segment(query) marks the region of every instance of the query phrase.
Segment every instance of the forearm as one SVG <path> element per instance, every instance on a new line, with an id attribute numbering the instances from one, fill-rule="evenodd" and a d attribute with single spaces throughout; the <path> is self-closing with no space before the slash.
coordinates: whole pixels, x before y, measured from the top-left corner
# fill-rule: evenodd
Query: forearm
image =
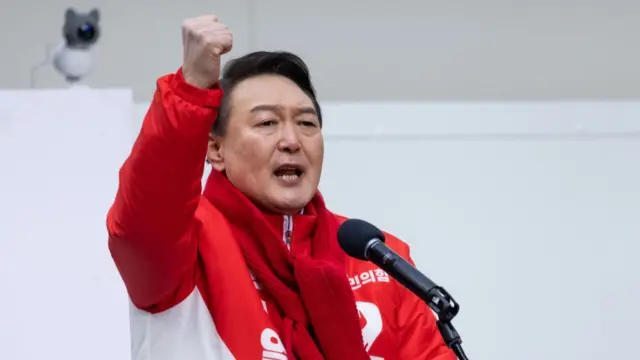
<path id="1" fill-rule="evenodd" d="M 119 187 L 110 216 L 109 231 L 119 237 L 145 237 L 149 235 L 175 238 L 186 230 L 196 208 L 201 190 L 200 185 L 203 172 L 208 136 L 217 110 L 211 106 L 205 106 L 200 93 L 200 98 L 193 99 L 193 92 L 185 94 L 184 88 L 186 84 L 180 82 L 179 75 L 169 75 L 158 79 L 158 88 L 131 153 L 120 170 L 119 179 Z M 213 100 L 216 91 L 210 91 Z"/>
<path id="2" fill-rule="evenodd" d="M 190 233 L 201 192 L 201 182 L 209 132 L 216 116 L 221 94 L 219 90 L 204 90 L 192 88 L 185 84 L 179 74 L 163 76 L 158 81 L 158 87 L 132 151 L 120 170 L 118 191 L 113 205 L 108 214 L 107 225 L 110 237 L 109 248 L 131 294 L 144 299 L 158 296 L 169 288 L 195 260 L 196 244 Z"/>

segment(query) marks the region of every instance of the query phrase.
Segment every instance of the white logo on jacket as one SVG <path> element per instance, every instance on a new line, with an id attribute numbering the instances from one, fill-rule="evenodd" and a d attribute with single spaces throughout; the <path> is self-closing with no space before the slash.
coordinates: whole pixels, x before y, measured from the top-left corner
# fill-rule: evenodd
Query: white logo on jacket
<path id="1" fill-rule="evenodd" d="M 263 330 L 261 337 L 261 344 L 263 348 L 262 359 L 265 360 L 286 360 L 288 359 L 285 348 L 281 340 L 275 330 L 268 328 Z"/>
<path id="2" fill-rule="evenodd" d="M 367 302 L 355 302 L 360 315 L 365 321 L 365 325 L 362 331 L 365 349 L 369 352 L 374 342 L 381 333 L 383 328 L 383 323 L 381 314 L 378 306 L 373 303 Z"/>

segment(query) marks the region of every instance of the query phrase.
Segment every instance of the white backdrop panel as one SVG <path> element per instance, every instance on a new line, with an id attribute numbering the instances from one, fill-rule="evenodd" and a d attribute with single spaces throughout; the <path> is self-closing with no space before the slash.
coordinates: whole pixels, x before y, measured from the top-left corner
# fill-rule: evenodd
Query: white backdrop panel
<path id="1" fill-rule="evenodd" d="M 128 90 L 92 90 L 79 88 L 66 90 L 0 92 L 0 265 L 0 359 L 32 360 L 47 359 L 85 359 L 108 360 L 129 358 L 128 302 L 126 293 L 108 252 L 105 215 L 115 195 L 119 168 L 131 145 L 132 92 Z"/>

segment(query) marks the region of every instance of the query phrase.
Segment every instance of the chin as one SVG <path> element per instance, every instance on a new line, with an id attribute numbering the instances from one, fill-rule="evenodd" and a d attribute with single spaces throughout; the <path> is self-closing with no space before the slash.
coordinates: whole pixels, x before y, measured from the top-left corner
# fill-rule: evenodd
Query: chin
<path id="1" fill-rule="evenodd" d="M 305 208 L 308 203 L 308 201 L 306 202 L 302 202 L 298 201 L 296 202 L 282 202 L 275 204 L 278 211 L 279 212 L 286 214 L 294 214 L 299 212 Z"/>
<path id="2" fill-rule="evenodd" d="M 313 197 L 313 195 L 305 194 L 288 194 L 284 196 L 274 200 L 272 203 L 276 208 L 280 209 L 280 212 L 287 213 L 296 213 L 300 211 L 306 207 Z"/>

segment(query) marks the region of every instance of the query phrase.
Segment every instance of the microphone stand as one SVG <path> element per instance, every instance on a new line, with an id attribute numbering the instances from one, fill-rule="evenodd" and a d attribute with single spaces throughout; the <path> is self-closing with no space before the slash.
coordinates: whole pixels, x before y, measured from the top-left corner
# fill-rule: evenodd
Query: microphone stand
<path id="1" fill-rule="evenodd" d="M 448 292 L 441 287 L 436 286 L 428 290 L 426 296 L 421 297 L 434 312 L 438 316 L 437 326 L 445 343 L 456 355 L 459 360 L 469 360 L 461 347 L 462 339 L 450 321 L 456 316 L 459 311 L 459 306 Z"/>

